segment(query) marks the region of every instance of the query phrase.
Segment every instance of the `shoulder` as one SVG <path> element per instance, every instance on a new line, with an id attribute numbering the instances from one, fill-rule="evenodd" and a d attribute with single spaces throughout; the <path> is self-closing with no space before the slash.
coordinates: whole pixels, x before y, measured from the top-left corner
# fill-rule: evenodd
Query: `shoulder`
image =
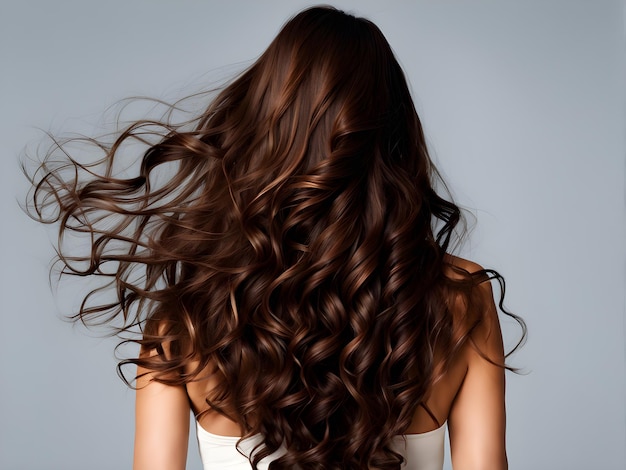
<path id="1" fill-rule="evenodd" d="M 494 277 L 493 275 L 499 276 L 495 271 L 486 269 L 476 262 L 445 253 L 444 258 L 444 266 L 443 273 L 447 278 L 460 287 L 464 286 L 464 289 L 459 289 L 459 291 L 463 291 L 473 297 L 484 302 L 489 302 L 493 303 L 493 297 L 490 280 Z"/>
<path id="2" fill-rule="evenodd" d="M 448 301 L 453 314 L 458 314 L 465 316 L 473 311 L 476 314 L 490 310 L 493 303 L 493 295 L 490 282 L 493 271 L 487 270 L 477 263 L 469 260 L 448 254 L 444 254 L 444 259 L 443 274 L 449 281 L 449 297 Z"/>
<path id="3" fill-rule="evenodd" d="M 458 289 L 450 290 L 449 306 L 457 327 L 468 334 L 469 343 L 480 351 L 484 351 L 495 362 L 501 363 L 501 350 L 502 344 L 498 312 L 495 304 L 491 282 L 493 271 L 488 271 L 478 263 L 452 255 L 446 254 L 444 258 L 444 275 L 454 283 L 458 283 Z"/>

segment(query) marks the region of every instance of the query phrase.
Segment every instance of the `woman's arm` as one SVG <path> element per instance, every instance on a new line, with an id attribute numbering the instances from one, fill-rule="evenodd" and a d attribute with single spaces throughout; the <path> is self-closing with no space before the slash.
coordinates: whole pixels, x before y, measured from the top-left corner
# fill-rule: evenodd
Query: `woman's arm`
<path id="1" fill-rule="evenodd" d="M 467 370 L 464 380 L 451 408 L 448 423 L 450 438 L 452 465 L 455 470 L 506 470 L 508 466 L 505 445 L 505 387 L 504 368 L 500 365 L 494 365 L 482 356 L 472 344 L 466 344 L 465 356 L 467 361 Z M 472 332 L 471 339 L 477 348 L 487 357 L 498 364 L 504 364 L 504 357 L 502 337 L 497 312 L 495 307 L 490 282 L 484 282 L 479 287 L 487 308 L 483 322 Z"/>
<path id="2" fill-rule="evenodd" d="M 184 386 L 170 386 L 151 380 L 151 373 L 137 379 L 137 386 L 135 412 L 136 419 L 133 470 L 184 470 L 186 465 L 189 431 L 190 406 L 187 394 Z M 138 367 L 138 375 L 149 371 Z"/>

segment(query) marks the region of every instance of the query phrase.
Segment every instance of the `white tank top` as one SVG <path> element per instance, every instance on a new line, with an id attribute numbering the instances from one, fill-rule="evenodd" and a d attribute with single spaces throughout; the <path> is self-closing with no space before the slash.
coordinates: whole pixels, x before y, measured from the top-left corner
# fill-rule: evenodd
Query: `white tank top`
<path id="1" fill-rule="evenodd" d="M 244 440 L 240 443 L 239 448 L 246 456 L 242 455 L 235 447 L 240 437 L 223 436 L 210 433 L 196 423 L 200 455 L 204 470 L 250 470 L 251 467 L 247 457 L 261 440 L 261 436 L 253 436 Z M 401 467 L 405 470 L 443 470 L 444 454 L 445 423 L 439 428 L 426 433 L 397 436 L 394 443 L 395 449 L 405 457 L 405 464 Z M 258 470 L 267 470 L 270 462 L 281 455 L 280 451 L 260 462 Z"/>

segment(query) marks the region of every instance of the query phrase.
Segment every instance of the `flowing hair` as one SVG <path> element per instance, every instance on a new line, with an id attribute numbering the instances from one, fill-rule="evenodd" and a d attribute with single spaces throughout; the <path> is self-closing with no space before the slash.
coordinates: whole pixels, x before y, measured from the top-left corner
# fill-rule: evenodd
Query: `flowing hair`
<path id="1" fill-rule="evenodd" d="M 391 447 L 393 437 L 406 431 L 418 406 L 425 406 L 427 394 L 450 360 L 470 339 L 471 332 L 483 319 L 485 308 L 475 287 L 501 275 L 486 269 L 472 274 L 447 262 L 446 253 L 461 214 L 457 205 L 439 196 L 433 186 L 438 177 L 428 154 L 422 129 L 403 72 L 382 33 L 373 23 L 328 7 L 314 7 L 294 16 L 255 63 L 223 89 L 191 126 L 148 120 L 135 122 L 120 133 L 111 145 L 92 139 L 105 156 L 95 164 L 80 163 L 66 151 L 67 143 L 56 142 L 66 157 L 60 164 L 49 154 L 32 180 L 31 215 L 42 222 L 59 223 L 59 257 L 67 274 L 105 278 L 110 283 L 87 294 L 74 320 L 115 325 L 118 333 L 139 332 L 134 341 L 153 354 L 123 361 L 149 369 L 155 381 L 178 385 L 205 378 L 200 372 L 210 370 L 219 380 L 206 399 L 209 406 L 238 423 L 246 437 L 259 433 L 263 440 L 250 458 L 253 468 L 265 457 L 282 448 L 285 452 L 269 466 L 273 469 L 399 469 L 403 458 Z M 114 163 L 121 147 L 131 140 L 150 141 L 136 176 L 116 174 Z M 63 235 L 79 233 L 90 237 L 89 253 L 79 255 L 63 244 Z M 455 320 L 449 299 L 461 297 L 465 306 L 463 323 Z M 113 286 L 116 296 L 104 302 L 98 293 Z M 439 364 L 434 351 L 444 352 Z M 185 368 L 194 360 L 196 370 Z"/>

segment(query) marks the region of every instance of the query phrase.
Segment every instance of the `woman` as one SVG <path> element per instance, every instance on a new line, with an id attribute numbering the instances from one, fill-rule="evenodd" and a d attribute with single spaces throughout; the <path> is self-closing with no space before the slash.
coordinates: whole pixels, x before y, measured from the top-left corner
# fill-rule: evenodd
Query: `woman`
<path id="1" fill-rule="evenodd" d="M 500 275 L 447 253 L 451 237 L 460 217 L 460 210 L 433 190 L 436 172 L 428 156 L 422 129 L 401 69 L 380 30 L 370 22 L 325 6 L 305 10 L 287 23 L 260 58 L 213 100 L 206 111 L 194 121 L 180 126 L 143 120 L 132 125 L 110 146 L 92 140 L 106 154 L 99 164 L 82 165 L 71 158 L 59 166 L 51 156 L 43 163 L 44 176 L 33 179 L 35 216 L 45 222 L 61 222 L 60 256 L 70 274 L 111 278 L 117 297 L 113 302 L 98 302 L 98 289 L 86 298 L 75 318 L 85 322 L 113 322 L 121 333 L 141 332 L 139 357 L 122 362 L 137 364 L 135 469 L 176 469 L 185 467 L 190 411 L 195 415 L 204 468 L 399 469 L 442 469 L 444 429 L 448 425 L 454 469 L 506 469 L 503 345 L 489 280 Z M 115 164 L 119 149 L 133 139 L 145 142 L 158 135 L 143 156 L 137 177 L 122 176 Z M 81 256 L 61 246 L 64 233 L 86 233 L 90 238 L 90 252 Z"/>

